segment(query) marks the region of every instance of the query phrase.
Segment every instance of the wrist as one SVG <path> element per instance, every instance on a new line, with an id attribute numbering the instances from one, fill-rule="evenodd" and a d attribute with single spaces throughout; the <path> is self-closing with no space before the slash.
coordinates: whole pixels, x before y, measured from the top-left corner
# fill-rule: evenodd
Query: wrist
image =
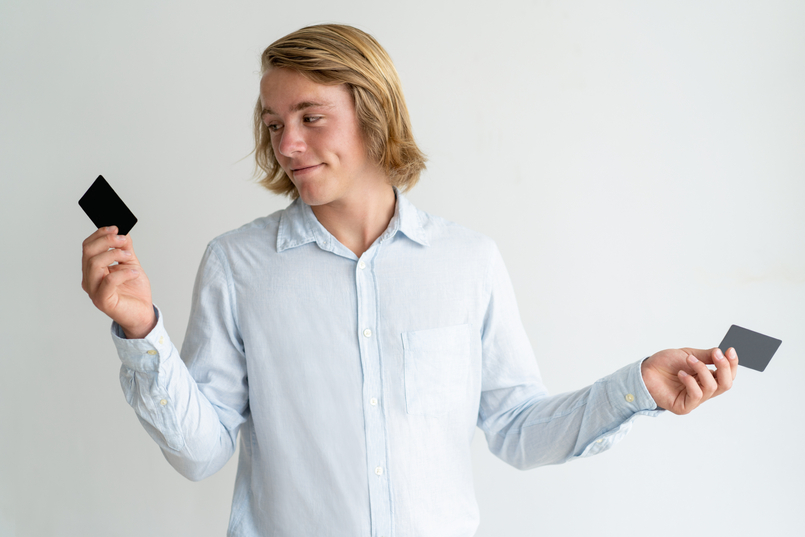
<path id="1" fill-rule="evenodd" d="M 119 323 L 122 330 L 127 340 L 128 339 L 144 339 L 155 327 L 157 323 L 157 318 L 152 308 L 151 318 L 143 323 L 132 325 L 123 325 Z"/>

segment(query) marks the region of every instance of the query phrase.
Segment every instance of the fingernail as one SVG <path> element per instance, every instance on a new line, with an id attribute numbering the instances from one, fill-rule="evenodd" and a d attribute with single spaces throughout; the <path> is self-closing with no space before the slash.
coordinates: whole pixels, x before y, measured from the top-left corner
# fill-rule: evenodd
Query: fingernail
<path id="1" fill-rule="evenodd" d="M 689 376 L 685 371 L 681 370 L 680 369 L 679 376 L 681 377 L 685 377 Z"/>
<path id="2" fill-rule="evenodd" d="M 123 255 L 126 256 L 131 256 L 131 252 L 126 250 L 122 250 Z"/>
<path id="3" fill-rule="evenodd" d="M 121 241 L 125 240 L 125 236 L 123 235 L 117 235 L 116 238 L 116 240 Z"/>
<path id="4" fill-rule="evenodd" d="M 688 361 L 693 364 L 698 362 L 698 359 L 693 355 L 689 355 L 688 357 Z"/>
<path id="5" fill-rule="evenodd" d="M 131 271 L 131 273 L 135 274 L 139 274 L 139 271 L 136 269 L 130 269 Z"/>
<path id="6" fill-rule="evenodd" d="M 723 360 L 725 357 L 723 353 L 719 347 L 716 351 L 716 354 L 715 359 L 719 361 Z"/>

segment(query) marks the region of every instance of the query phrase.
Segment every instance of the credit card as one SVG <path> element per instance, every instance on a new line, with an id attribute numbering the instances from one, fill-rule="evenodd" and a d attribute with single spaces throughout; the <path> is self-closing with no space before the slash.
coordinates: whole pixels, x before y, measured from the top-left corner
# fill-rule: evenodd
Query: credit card
<path id="1" fill-rule="evenodd" d="M 118 227 L 118 234 L 127 235 L 138 220 L 104 178 L 100 174 L 79 201 L 79 204 L 95 225 L 99 228 L 113 225 Z"/>
<path id="2" fill-rule="evenodd" d="M 736 325 L 732 325 L 718 348 L 725 352 L 731 347 L 735 348 L 739 359 L 739 365 L 762 372 L 766 367 L 781 344 L 781 340 L 777 339 L 740 327 Z"/>

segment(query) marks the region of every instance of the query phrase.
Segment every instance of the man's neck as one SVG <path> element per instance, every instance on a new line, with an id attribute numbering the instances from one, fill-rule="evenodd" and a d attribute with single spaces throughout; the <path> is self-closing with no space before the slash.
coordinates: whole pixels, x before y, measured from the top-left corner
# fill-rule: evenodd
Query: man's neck
<path id="1" fill-rule="evenodd" d="M 341 199 L 331 204 L 310 207 L 317 219 L 338 241 L 360 257 L 387 228 L 395 212 L 396 200 L 394 189 L 386 182 L 385 184 L 364 188 L 350 196 Z"/>

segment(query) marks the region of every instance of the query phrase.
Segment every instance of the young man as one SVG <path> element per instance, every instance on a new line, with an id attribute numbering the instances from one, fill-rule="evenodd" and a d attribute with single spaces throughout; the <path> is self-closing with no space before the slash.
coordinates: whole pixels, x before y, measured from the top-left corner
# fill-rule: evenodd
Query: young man
<path id="1" fill-rule="evenodd" d="M 135 256 L 130 238 L 116 236 L 114 228 L 100 229 L 84 242 L 82 285 L 98 308 L 113 319 L 112 332 L 122 362 L 121 381 L 127 399 L 172 466 L 191 480 L 202 479 L 220 469 L 232 455 L 240 432 L 240 453 L 228 535 L 451 536 L 472 536 L 479 522 L 471 472 L 470 445 L 476 426 L 484 430 L 491 452 L 520 469 L 601 453 L 623 437 L 638 414 L 655 415 L 661 407 L 681 415 L 730 388 L 738 367 L 735 350 L 666 349 L 578 391 L 550 397 L 545 390 L 517 311 L 514 294 L 500 255 L 491 239 L 415 209 L 401 193 L 417 181 L 425 162 L 413 139 L 398 78 L 389 56 L 371 36 L 348 26 L 323 25 L 302 29 L 273 43 L 263 54 L 260 96 L 255 113 L 256 158 L 267 188 L 295 199 L 288 208 L 211 240 L 203 258 L 194 289 L 191 316 L 181 356 L 163 328 L 161 311 L 152 305 L 149 282 Z"/>

